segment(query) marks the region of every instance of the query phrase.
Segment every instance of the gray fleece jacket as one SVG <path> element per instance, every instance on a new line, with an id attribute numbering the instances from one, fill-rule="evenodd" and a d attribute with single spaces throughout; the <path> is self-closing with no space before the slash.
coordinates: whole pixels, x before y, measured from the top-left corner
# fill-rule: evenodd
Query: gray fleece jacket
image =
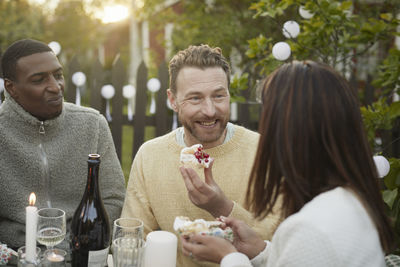
<path id="1" fill-rule="evenodd" d="M 101 195 L 111 224 L 120 214 L 124 199 L 125 191 L 125 182 L 119 161 L 116 154 L 112 137 L 106 120 L 98 111 L 68 103 L 64 103 L 62 114 L 52 120 L 40 121 L 27 112 L 6 93 L 6 98 L 0 107 L 0 242 L 15 248 L 25 244 L 25 208 L 28 204 L 28 197 L 31 192 L 36 192 L 38 208 L 46 207 L 48 198 L 50 198 L 52 207 L 60 208 L 66 212 L 67 224 L 67 232 L 74 212 L 80 202 L 84 192 L 87 179 L 87 161 L 89 153 L 99 153 L 101 158 L 99 177 Z M 47 158 L 48 168 L 44 167 Z"/>

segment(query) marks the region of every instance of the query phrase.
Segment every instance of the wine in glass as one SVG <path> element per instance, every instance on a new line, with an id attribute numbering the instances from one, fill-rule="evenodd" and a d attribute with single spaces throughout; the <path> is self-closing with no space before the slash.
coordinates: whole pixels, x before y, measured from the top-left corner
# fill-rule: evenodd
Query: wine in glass
<path id="1" fill-rule="evenodd" d="M 37 235 L 37 240 L 40 244 L 45 245 L 47 249 L 52 249 L 56 245 L 60 243 L 64 240 L 66 233 L 66 222 L 65 213 L 63 210 L 55 208 L 45 208 L 38 210 Z"/>

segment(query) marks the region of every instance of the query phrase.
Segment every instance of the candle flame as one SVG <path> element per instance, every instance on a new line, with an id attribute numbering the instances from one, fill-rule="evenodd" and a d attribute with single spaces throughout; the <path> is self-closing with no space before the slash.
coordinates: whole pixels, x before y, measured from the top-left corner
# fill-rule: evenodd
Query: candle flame
<path id="1" fill-rule="evenodd" d="M 36 197 L 35 193 L 32 192 L 29 197 L 29 205 L 32 206 L 34 205 L 36 201 Z"/>

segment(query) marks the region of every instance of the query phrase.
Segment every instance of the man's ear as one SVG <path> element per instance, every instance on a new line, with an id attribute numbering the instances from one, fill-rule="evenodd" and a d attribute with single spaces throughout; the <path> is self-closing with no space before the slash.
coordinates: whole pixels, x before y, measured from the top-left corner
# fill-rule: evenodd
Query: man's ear
<path id="1" fill-rule="evenodd" d="M 171 90 L 172 89 L 167 89 L 167 93 L 168 99 L 170 103 L 173 110 L 173 111 L 178 112 L 177 104 L 176 102 L 176 98 L 174 94 Z"/>
<path id="2" fill-rule="evenodd" d="M 14 99 L 18 99 L 18 94 L 16 89 L 15 86 L 14 82 L 6 78 L 4 80 L 4 87 L 7 91 Z"/>

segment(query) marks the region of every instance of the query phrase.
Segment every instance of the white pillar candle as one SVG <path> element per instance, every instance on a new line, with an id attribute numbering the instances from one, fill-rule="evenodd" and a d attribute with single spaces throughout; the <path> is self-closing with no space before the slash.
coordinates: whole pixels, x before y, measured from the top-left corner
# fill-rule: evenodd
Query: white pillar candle
<path id="1" fill-rule="evenodd" d="M 37 207 L 34 206 L 36 199 L 35 193 L 31 193 L 29 199 L 29 206 L 26 207 L 26 230 L 25 239 L 26 253 L 25 258 L 27 262 L 34 262 L 36 259 L 36 242 L 37 220 Z"/>
<path id="2" fill-rule="evenodd" d="M 145 263 L 145 267 L 157 267 L 161 266 L 166 267 L 176 267 L 177 245 L 177 237 L 172 233 L 165 231 L 153 231 L 148 234 L 146 240 Z"/>

